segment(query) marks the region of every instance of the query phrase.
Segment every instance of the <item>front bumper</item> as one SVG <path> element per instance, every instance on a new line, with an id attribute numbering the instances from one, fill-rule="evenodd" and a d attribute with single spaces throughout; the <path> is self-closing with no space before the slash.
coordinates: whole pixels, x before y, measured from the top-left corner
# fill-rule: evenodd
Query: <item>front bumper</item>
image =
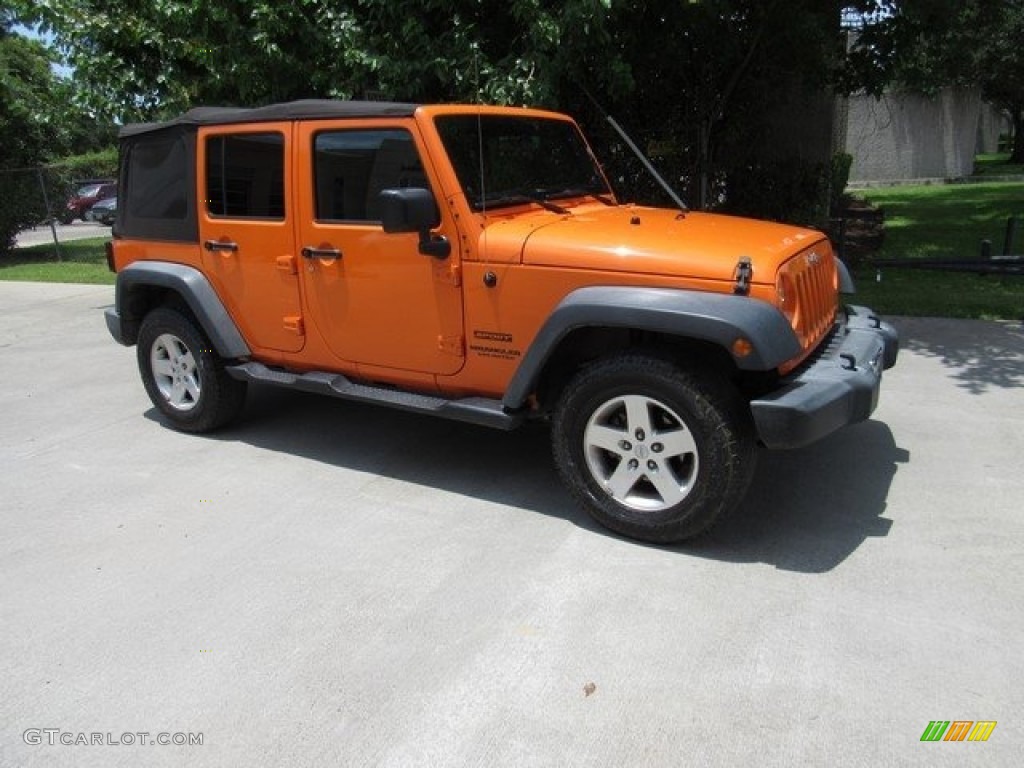
<path id="1" fill-rule="evenodd" d="M 895 365 L 899 347 L 898 332 L 865 307 L 849 306 L 846 310 L 846 317 L 833 332 L 829 340 L 810 362 L 782 380 L 779 388 L 751 402 L 751 410 L 759 438 L 769 448 L 778 449 L 803 447 L 844 426 L 866 420 L 877 405 L 883 371 Z"/>

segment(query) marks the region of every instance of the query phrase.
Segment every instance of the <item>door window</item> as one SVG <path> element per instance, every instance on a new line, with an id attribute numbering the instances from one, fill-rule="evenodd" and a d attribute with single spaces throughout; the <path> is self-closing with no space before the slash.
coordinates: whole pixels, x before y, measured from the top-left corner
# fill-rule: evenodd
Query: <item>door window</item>
<path id="1" fill-rule="evenodd" d="M 211 216 L 232 218 L 283 219 L 285 215 L 284 174 L 284 136 L 279 133 L 247 133 L 249 134 L 217 135 L 207 139 L 206 154 L 206 172 L 207 210 Z"/>
<path id="2" fill-rule="evenodd" d="M 314 177 L 317 221 L 380 222 L 379 194 L 383 189 L 413 187 L 430 188 L 411 134 L 404 130 L 390 129 L 325 131 L 314 135 Z"/>

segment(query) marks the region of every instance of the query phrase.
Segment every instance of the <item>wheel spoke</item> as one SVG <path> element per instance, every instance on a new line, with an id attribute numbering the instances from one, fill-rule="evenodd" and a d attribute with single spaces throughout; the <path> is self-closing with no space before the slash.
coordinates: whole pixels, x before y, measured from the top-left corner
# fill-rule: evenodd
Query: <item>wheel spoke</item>
<path id="1" fill-rule="evenodd" d="M 186 391 L 184 382 L 180 380 L 176 380 L 171 387 L 169 400 L 172 405 L 179 406 L 186 404 L 185 397 Z"/>
<path id="2" fill-rule="evenodd" d="M 164 349 L 169 359 L 174 360 L 181 354 L 182 348 L 181 342 L 172 336 L 168 335 L 163 335 L 158 341 L 158 345 Z"/>
<path id="3" fill-rule="evenodd" d="M 183 386 L 190 397 L 192 403 L 198 402 L 200 394 L 200 387 L 195 375 L 190 373 L 183 377 Z"/>
<path id="4" fill-rule="evenodd" d="M 173 370 L 171 361 L 169 359 L 161 358 L 157 358 L 152 361 L 152 365 L 153 373 L 157 376 L 168 377 L 168 378 L 173 376 Z"/>
<path id="5" fill-rule="evenodd" d="M 628 396 L 623 399 L 627 415 L 627 430 L 629 434 L 635 436 L 640 429 L 644 434 L 648 436 L 652 434 L 648 399 L 640 396 Z"/>
<path id="6" fill-rule="evenodd" d="M 614 498 L 624 500 L 635 485 L 640 476 L 635 471 L 629 468 L 629 460 L 623 459 L 611 475 L 605 481 L 605 486 Z"/>
<path id="7" fill-rule="evenodd" d="M 674 479 L 673 474 L 663 463 L 657 471 L 649 472 L 645 475 L 660 495 L 665 506 L 671 506 L 682 500 L 686 494 L 686 489 L 681 488 L 676 480 Z"/>
<path id="8" fill-rule="evenodd" d="M 658 433 L 655 437 L 654 440 L 663 446 L 662 454 L 665 458 L 683 456 L 696 453 L 697 447 L 691 432 L 686 429 L 680 429 L 669 432 Z"/>
<path id="9" fill-rule="evenodd" d="M 616 429 L 601 425 L 592 425 L 587 429 L 585 438 L 588 446 L 603 449 L 621 456 L 626 455 L 622 446 L 623 441 L 627 439 L 627 433 Z"/>

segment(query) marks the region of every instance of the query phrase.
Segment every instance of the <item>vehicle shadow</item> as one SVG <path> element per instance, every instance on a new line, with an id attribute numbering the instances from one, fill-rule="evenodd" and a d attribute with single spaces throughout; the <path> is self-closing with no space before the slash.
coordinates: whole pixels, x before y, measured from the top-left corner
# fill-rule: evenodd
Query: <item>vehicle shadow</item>
<path id="1" fill-rule="evenodd" d="M 783 570 L 808 573 L 822 573 L 837 567 L 869 537 L 887 536 L 893 521 L 886 517 L 888 493 L 899 465 L 910 462 L 910 452 L 897 446 L 889 426 L 879 421 L 870 421 L 846 428 L 807 448 L 791 451 L 761 451 L 749 494 L 739 508 L 710 532 L 686 547 L 691 554 L 719 560 L 764 562 Z"/>
<path id="2" fill-rule="evenodd" d="M 617 536 L 598 525 L 573 502 L 554 471 L 546 425 L 533 423 L 511 433 L 373 406 L 263 386 L 251 386 L 244 414 L 238 425 L 213 435 L 209 439 L 239 441 L 267 450 L 295 455 L 330 466 L 360 471 L 557 517 L 600 535 Z M 869 536 L 885 536 L 892 522 L 883 518 L 888 490 L 899 463 L 908 461 L 908 453 L 896 446 L 889 428 L 878 422 L 869 422 L 848 429 L 811 448 L 788 452 L 759 451 L 759 464 L 746 501 L 705 537 L 669 548 L 679 553 L 725 561 L 764 562 L 786 570 L 818 574 L 836 567 Z M 145 416 L 162 424 L 154 408 Z"/>

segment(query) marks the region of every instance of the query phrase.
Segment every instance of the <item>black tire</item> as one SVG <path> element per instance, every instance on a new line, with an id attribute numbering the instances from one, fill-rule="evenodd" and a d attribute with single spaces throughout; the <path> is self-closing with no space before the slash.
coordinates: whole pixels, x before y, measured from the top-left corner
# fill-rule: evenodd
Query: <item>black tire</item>
<path id="1" fill-rule="evenodd" d="M 582 370 L 567 386 L 556 405 L 552 426 L 552 442 L 556 468 L 572 494 L 600 524 L 632 538 L 659 544 L 682 541 L 704 532 L 744 497 L 755 467 L 756 449 L 749 412 L 731 383 L 711 372 L 683 370 L 673 362 L 654 355 L 629 353 L 599 360 Z"/>
<path id="2" fill-rule="evenodd" d="M 228 423 L 238 415 L 245 402 L 246 383 L 233 379 L 226 373 L 224 363 L 192 319 L 177 309 L 161 307 L 148 313 L 141 324 L 137 346 L 137 358 L 142 381 L 152 402 L 173 426 L 181 431 L 197 433 L 211 431 Z"/>

